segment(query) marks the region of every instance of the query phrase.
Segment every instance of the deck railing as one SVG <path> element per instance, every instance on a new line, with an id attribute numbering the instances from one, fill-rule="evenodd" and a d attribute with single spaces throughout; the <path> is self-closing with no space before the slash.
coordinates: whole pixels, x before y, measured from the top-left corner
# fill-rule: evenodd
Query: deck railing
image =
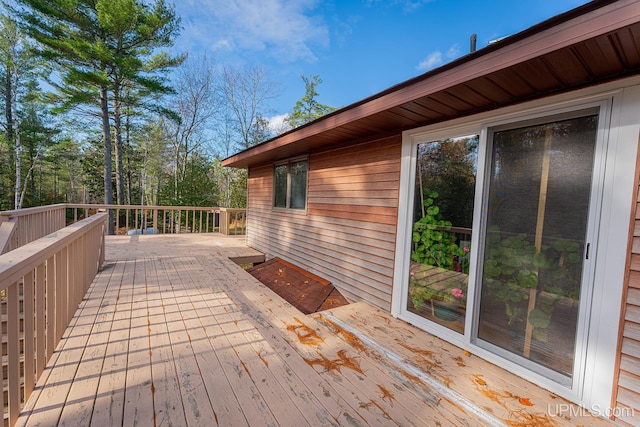
<path id="1" fill-rule="evenodd" d="M 242 235 L 246 234 L 247 224 L 246 209 L 232 209 L 224 208 L 220 210 L 220 233 L 227 235 Z"/>
<path id="2" fill-rule="evenodd" d="M 0 254 L 10 251 L 47 235 L 63 228 L 67 225 L 65 217 L 66 211 L 65 205 L 52 205 L 47 206 L 0 212 Z"/>
<path id="3" fill-rule="evenodd" d="M 214 207 L 166 206 L 116 205 L 92 204 L 66 204 L 67 209 L 70 209 L 74 220 L 88 216 L 99 210 L 112 210 L 115 224 L 115 234 L 126 234 L 133 231 L 137 234 L 167 234 L 190 233 L 202 233 L 219 232 L 226 235 L 246 234 L 246 209 L 233 209 Z"/>
<path id="4" fill-rule="evenodd" d="M 11 427 L 15 424 L 21 409 L 28 399 L 52 354 L 104 260 L 104 237 L 107 226 L 107 213 L 98 213 L 0 256 L 0 307 L 2 315 L 2 337 L 3 389 L 0 395 L 0 408 L 4 408 L 4 419 Z"/>
<path id="5" fill-rule="evenodd" d="M 47 206 L 0 212 L 0 255 L 61 229 L 67 225 L 92 215 L 100 211 L 111 211 L 114 219 L 115 234 L 135 234 L 200 233 L 219 232 L 226 235 L 238 235 L 246 233 L 246 210 L 213 207 L 164 206 L 115 205 L 95 204 L 59 204 Z"/>

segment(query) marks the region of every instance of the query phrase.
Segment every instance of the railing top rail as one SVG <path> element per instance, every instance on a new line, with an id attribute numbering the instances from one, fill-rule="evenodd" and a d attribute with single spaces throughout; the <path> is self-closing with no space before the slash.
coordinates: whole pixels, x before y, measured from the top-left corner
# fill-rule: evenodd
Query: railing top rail
<path id="1" fill-rule="evenodd" d="M 246 208 L 218 208 L 222 211 L 231 212 L 243 212 L 247 210 Z"/>
<path id="2" fill-rule="evenodd" d="M 144 205 L 132 205 L 98 204 L 66 204 L 65 206 L 68 208 L 109 209 L 138 209 L 151 210 L 155 209 L 160 210 L 219 210 L 226 208 L 214 207 L 209 207 L 205 206 L 201 207 L 187 206 L 176 206 Z"/>
<path id="3" fill-rule="evenodd" d="M 104 204 L 91 204 L 64 203 L 37 207 L 27 208 L 16 210 L 0 211 L 0 216 L 5 217 L 13 217 L 24 216 L 64 208 L 110 209 L 144 209 L 173 210 L 205 210 L 216 211 L 241 212 L 247 210 L 242 208 L 228 208 L 212 206 L 205 206 L 199 207 L 195 206 L 139 205 L 126 205 Z"/>
<path id="4" fill-rule="evenodd" d="M 55 232 L 0 256 L 0 290 L 6 289 L 13 283 L 18 280 L 24 275 L 26 270 L 41 263 L 52 256 L 71 241 L 78 235 L 92 228 L 106 223 L 108 216 L 105 212 L 84 219 Z"/>
<path id="5" fill-rule="evenodd" d="M 55 204 L 53 205 L 49 205 L 29 208 L 25 208 L 17 210 L 0 211 L 0 216 L 11 217 L 25 216 L 33 214 L 38 213 L 54 210 L 65 208 L 68 205 L 64 204 Z"/>

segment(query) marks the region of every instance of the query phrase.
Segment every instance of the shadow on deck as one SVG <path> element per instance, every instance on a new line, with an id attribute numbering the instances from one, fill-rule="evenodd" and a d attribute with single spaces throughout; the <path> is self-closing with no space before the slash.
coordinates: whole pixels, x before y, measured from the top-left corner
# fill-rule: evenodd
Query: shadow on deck
<path id="1" fill-rule="evenodd" d="M 505 425 L 516 426 L 611 425 L 578 410 L 559 412 L 568 402 L 362 302 L 307 316 L 303 315 L 231 261 L 228 257 L 248 257 L 260 254 L 244 246 L 244 238 L 213 235 L 155 236 L 113 236 L 107 239 L 107 261 L 85 297 L 22 414 L 17 425 L 135 425 L 250 426 L 421 425 Z"/>

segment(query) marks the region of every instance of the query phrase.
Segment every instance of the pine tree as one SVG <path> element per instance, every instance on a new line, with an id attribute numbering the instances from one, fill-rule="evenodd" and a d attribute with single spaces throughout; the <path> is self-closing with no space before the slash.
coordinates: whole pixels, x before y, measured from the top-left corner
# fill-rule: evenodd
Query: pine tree
<path id="1" fill-rule="evenodd" d="M 51 79 L 50 83 L 56 87 L 60 110 L 64 111 L 82 105 L 98 108 L 101 120 L 104 155 L 104 203 L 113 204 L 111 119 L 120 118 L 120 107 L 122 103 L 122 89 L 128 85 L 150 94 L 168 90 L 161 73 L 182 61 L 181 57 L 172 58 L 166 53 L 155 53 L 159 48 L 171 46 L 179 31 L 179 20 L 172 7 L 167 6 L 163 0 L 158 0 L 152 3 L 134 0 L 16 0 L 25 8 L 15 9 L 29 35 L 39 43 L 41 56 L 59 66 L 59 77 Z M 122 195 L 121 140 L 119 137 L 116 148 L 118 193 Z M 110 100 L 117 111 L 114 116 L 110 108 Z M 109 231 L 113 234 L 113 222 L 110 221 Z M 116 123 L 119 132 L 120 124 Z"/>
<path id="2" fill-rule="evenodd" d="M 315 88 L 323 81 L 318 75 L 308 76 L 302 75 L 301 77 L 305 85 L 305 96 L 297 101 L 290 116 L 287 119 L 288 124 L 293 128 L 301 126 L 316 119 L 336 110 L 338 108 L 320 103 L 316 99 L 319 95 Z"/>

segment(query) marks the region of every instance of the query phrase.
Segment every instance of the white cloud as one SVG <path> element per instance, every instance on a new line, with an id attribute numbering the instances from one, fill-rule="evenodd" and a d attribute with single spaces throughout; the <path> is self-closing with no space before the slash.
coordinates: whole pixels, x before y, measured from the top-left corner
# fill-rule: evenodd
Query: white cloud
<path id="1" fill-rule="evenodd" d="M 213 50 L 230 50 L 232 49 L 232 45 L 230 41 L 226 39 L 220 39 L 214 43 L 212 47 Z"/>
<path id="2" fill-rule="evenodd" d="M 435 51 L 430 54 L 423 60 L 418 64 L 416 68 L 421 71 L 426 71 L 437 67 L 442 64 L 443 60 L 442 59 L 442 53 L 439 51 Z"/>
<path id="3" fill-rule="evenodd" d="M 380 0 L 367 0 L 366 2 L 367 6 L 371 6 L 376 4 L 381 3 L 387 6 L 402 6 L 404 13 L 411 13 L 418 10 L 424 5 L 430 3 L 435 0 L 391 0 L 393 1 L 386 0 L 382 1 Z"/>
<path id="4" fill-rule="evenodd" d="M 460 56 L 460 49 L 458 45 L 457 44 L 453 44 L 448 50 L 446 54 L 446 57 L 451 60 L 456 58 Z"/>
<path id="5" fill-rule="evenodd" d="M 318 14 L 314 14 L 318 4 L 318 0 L 219 0 L 214 2 L 198 0 L 184 0 L 176 5 L 183 19 L 183 38 L 196 38 L 204 48 L 245 49 L 259 51 L 265 51 L 272 56 L 284 62 L 300 60 L 316 61 L 314 50 L 319 47 L 327 47 L 329 42 L 329 29 Z"/>
<path id="6" fill-rule="evenodd" d="M 291 129 L 290 125 L 286 121 L 290 115 L 287 113 L 278 115 L 267 118 L 269 124 L 268 126 L 271 132 L 275 135 L 279 135 Z"/>
<path id="7" fill-rule="evenodd" d="M 447 51 L 444 55 L 441 51 L 435 51 L 430 54 L 416 66 L 416 69 L 420 71 L 427 71 L 435 68 L 441 65 L 445 62 L 444 57 L 448 60 L 452 60 L 460 56 L 460 49 L 458 45 L 454 43 Z"/>

